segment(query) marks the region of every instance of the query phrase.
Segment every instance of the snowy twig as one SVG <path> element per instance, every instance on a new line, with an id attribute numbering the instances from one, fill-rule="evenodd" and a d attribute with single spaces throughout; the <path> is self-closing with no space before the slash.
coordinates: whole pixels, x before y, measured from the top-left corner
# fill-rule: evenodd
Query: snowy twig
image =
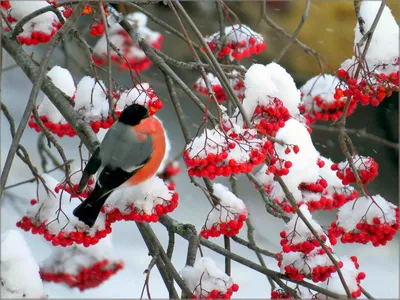
<path id="1" fill-rule="evenodd" d="M 363 19 L 360 14 L 360 5 L 362 0 L 354 0 L 353 2 L 356 15 L 359 26 L 360 33 L 364 36 L 365 32 L 365 28 L 364 27 L 365 21 Z"/>
<path id="2" fill-rule="evenodd" d="M 280 60 L 285 54 L 289 49 L 299 34 L 301 29 L 303 26 L 305 22 L 308 17 L 311 0 L 306 0 L 306 6 L 299 24 L 298 25 L 292 36 L 290 37 L 289 41 L 282 50 L 274 59 L 273 61 L 277 63 L 280 61 Z"/>
<path id="3" fill-rule="evenodd" d="M 221 49 L 225 46 L 225 40 L 226 36 L 225 31 L 225 20 L 221 2 L 218 0 L 215 3 L 218 16 L 219 34 L 219 42 L 217 50 L 216 48 L 216 53 L 219 53 Z"/>
<path id="4" fill-rule="evenodd" d="M 280 185 L 285 194 L 286 200 L 287 198 L 290 204 L 294 209 L 296 213 L 303 222 L 314 236 L 321 246 L 324 251 L 332 262 L 337 272 L 341 282 L 348 297 L 351 298 L 351 293 L 338 264 L 338 263 L 326 245 L 317 232 L 310 223 L 308 219 L 307 219 L 299 208 L 293 195 L 288 188 L 285 183 L 280 176 L 275 175 L 276 180 Z"/>
<path id="5" fill-rule="evenodd" d="M 267 1 L 263 0 L 263 18 L 267 24 L 282 35 L 289 39 L 291 38 L 291 35 L 289 34 L 279 26 L 273 22 L 271 18 L 266 14 L 267 8 L 266 2 Z M 296 38 L 296 39 L 293 40 L 293 42 L 300 46 L 307 54 L 313 55 L 316 59 L 320 68 L 320 73 L 323 74 L 323 67 L 321 61 L 322 60 L 324 60 L 322 56 L 316 51 L 306 45 Z"/>
<path id="6" fill-rule="evenodd" d="M 359 129 L 355 129 L 345 128 L 345 132 L 349 134 L 353 134 L 359 137 L 368 139 L 369 140 L 377 142 L 394 149 L 399 150 L 399 144 L 397 143 L 392 142 L 385 139 L 372 134 L 368 133 L 365 128 Z M 334 132 L 339 132 L 340 130 L 339 128 L 335 127 L 328 126 L 315 124 L 312 124 L 310 128 L 323 131 Z"/>
<path id="7" fill-rule="evenodd" d="M 230 276 L 231 274 L 231 259 L 229 257 L 225 257 L 225 273 Z M 224 248 L 229 251 L 231 251 L 230 241 L 230 237 L 228 237 L 224 235 Z"/>
<path id="8" fill-rule="evenodd" d="M 175 245 L 175 233 L 174 233 L 170 231 L 168 233 L 168 242 L 167 251 L 167 255 L 169 259 L 172 259 L 172 257 Z"/>
<path id="9" fill-rule="evenodd" d="M 277 258 L 278 257 L 276 253 L 273 253 L 267 250 L 260 248 L 253 243 L 251 242 L 249 242 L 241 238 L 236 235 L 232 235 L 232 240 L 239 244 L 244 246 L 252 250 L 257 253 L 262 254 L 266 256 Z M 249 228 L 249 226 L 247 223 L 248 228 Z M 248 218 L 246 221 L 246 224 L 247 222 Z M 248 236 L 249 238 L 249 233 Z"/>
<path id="10" fill-rule="evenodd" d="M 375 298 L 368 292 L 363 288 L 362 287 L 362 292 L 366 298 L 370 300 L 374 300 Z"/>

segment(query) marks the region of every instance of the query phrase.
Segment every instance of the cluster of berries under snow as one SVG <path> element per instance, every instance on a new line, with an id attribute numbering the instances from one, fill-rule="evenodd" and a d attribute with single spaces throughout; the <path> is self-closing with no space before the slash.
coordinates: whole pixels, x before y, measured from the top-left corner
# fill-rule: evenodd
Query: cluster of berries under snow
<path id="1" fill-rule="evenodd" d="M 96 134 L 101 129 L 109 129 L 115 121 L 110 114 L 109 104 L 107 90 L 103 82 L 89 76 L 82 77 L 76 88 L 73 79 L 69 71 L 58 66 L 54 66 L 47 74 L 53 84 L 69 97 L 71 98 L 71 105 L 84 121 L 88 123 Z M 113 93 L 115 103 L 114 107 L 117 117 L 121 114 L 125 107 L 131 104 L 135 103 L 143 105 L 149 110 L 150 115 L 154 114 L 163 107 L 162 101 L 157 96 L 152 88 L 146 83 L 137 84 L 133 89 Z M 66 136 L 73 137 L 77 134 L 50 100 L 45 96 L 43 101 L 37 107 L 39 116 L 45 127 L 53 133 L 60 137 Z M 31 119 L 27 124 L 38 132 L 42 130 L 35 120 L 32 114 Z"/>
<path id="2" fill-rule="evenodd" d="M 138 73 L 147 69 L 151 66 L 151 62 L 139 46 L 132 39 L 126 31 L 117 23 L 115 23 L 109 27 L 109 40 L 119 51 L 119 53 L 112 49 L 111 50 L 111 60 L 118 65 L 120 69 L 134 70 Z M 150 45 L 157 49 L 161 49 L 163 37 L 160 33 L 153 31 L 147 27 L 147 16 L 140 12 L 135 12 L 125 16 L 125 18 L 131 25 L 135 27 L 138 34 L 142 38 Z M 93 50 L 94 52 L 93 61 L 98 65 L 102 65 L 107 64 L 107 40 L 104 34 L 96 43 Z"/>
<path id="3" fill-rule="evenodd" d="M 28 246 L 21 233 L 15 230 L 11 230 L 6 232 L 2 232 L 1 243 L 1 257 L 0 261 L 1 271 L 1 292 L 2 298 L 13 298 L 20 299 L 25 298 L 46 299 L 48 298 L 44 290 L 42 281 L 39 274 L 39 267 L 32 255 L 31 251 Z"/>
<path id="4" fill-rule="evenodd" d="M 341 67 L 338 71 L 338 76 L 346 85 L 341 89 L 337 89 L 336 93 L 341 94 L 348 98 L 352 98 L 355 102 L 359 102 L 363 105 L 367 105 L 378 106 L 384 98 L 391 96 L 393 91 L 399 91 L 399 80 L 400 72 L 399 68 L 400 60 L 400 52 L 397 42 L 399 34 L 399 27 L 389 8 L 385 5 L 380 19 L 376 26 L 372 39 L 365 57 L 365 61 L 360 62 L 359 58 L 362 54 L 366 44 L 365 41 L 358 51 L 357 43 L 363 38 L 357 21 L 355 31 L 355 38 L 354 42 L 355 56 L 342 63 Z M 361 4 L 360 11 L 360 15 L 364 22 L 364 29 L 366 33 L 371 27 L 381 4 L 379 1 L 366 1 Z"/>
<path id="5" fill-rule="evenodd" d="M 327 280 L 332 273 L 336 272 L 336 269 L 332 262 L 321 245 L 299 216 L 296 213 L 285 226 L 283 231 L 280 233 L 282 249 L 283 249 L 282 260 L 278 262 L 278 265 L 291 279 L 300 281 L 307 277 L 314 282 L 322 282 Z M 320 225 L 312 219 L 312 217 L 306 206 L 302 205 L 300 209 L 303 214 L 325 244 L 329 251 L 333 252 L 330 241 Z M 339 261 L 339 266 L 343 265 Z"/>
<path id="6" fill-rule="evenodd" d="M 92 247 L 86 248 L 81 245 L 74 245 L 65 249 L 61 248 L 54 248 L 50 257 L 43 261 L 40 268 L 40 275 L 43 281 L 59 283 L 64 284 L 71 288 L 77 288 L 81 291 L 98 286 L 122 269 L 124 265 L 122 261 L 113 257 L 111 241 L 111 237 L 109 236 Z"/>
<path id="7" fill-rule="evenodd" d="M 353 157 L 353 163 L 354 167 L 359 171 L 360 179 L 363 184 L 367 184 L 377 177 L 378 173 L 378 165 L 373 158 L 357 155 Z M 342 180 L 342 185 L 347 185 L 352 183 L 356 183 L 356 177 L 348 161 L 345 161 L 338 164 L 333 164 L 331 167 L 332 170 L 336 172 L 337 177 Z"/>
<path id="8" fill-rule="evenodd" d="M 399 208 L 387 201 L 379 195 L 373 196 L 361 197 L 340 207 L 337 216 L 337 220 L 330 225 L 329 232 L 329 236 L 333 238 L 340 237 L 341 243 L 358 243 L 365 244 L 369 242 L 374 246 L 386 245 L 388 241 L 391 241 L 399 228 Z"/>
<path id="9" fill-rule="evenodd" d="M 232 278 L 219 269 L 211 258 L 203 257 L 195 262 L 194 266 L 187 266 L 180 272 L 182 277 L 190 290 L 191 290 L 193 294 L 191 298 L 194 299 L 230 299 L 233 293 L 238 291 L 239 286 L 233 282 Z"/>
<path id="10" fill-rule="evenodd" d="M 208 81 L 212 88 L 218 102 L 224 102 L 227 100 L 227 96 L 222 85 L 217 77 L 210 73 L 206 74 Z M 233 89 L 237 96 L 239 100 L 243 100 L 245 95 L 244 94 L 244 81 L 240 78 L 240 74 L 236 71 L 232 71 L 229 75 L 229 81 L 230 85 Z M 205 81 L 203 77 L 200 77 L 194 84 L 194 89 L 201 93 L 208 96 L 210 92 Z"/>
<path id="11" fill-rule="evenodd" d="M 213 195 L 220 200 L 217 205 L 215 205 L 207 217 L 206 223 L 203 227 L 200 233 L 201 236 L 207 239 L 210 237 L 217 237 L 221 235 L 230 236 L 238 234 L 244 223 L 247 218 L 247 210 L 242 200 L 238 198 L 226 187 L 221 184 L 213 184 Z"/>
<path id="12" fill-rule="evenodd" d="M 205 38 L 211 51 L 219 50 L 217 57 L 221 59 L 226 56 L 231 60 L 241 60 L 254 54 L 259 54 L 266 49 L 266 45 L 262 36 L 251 29 L 248 26 L 240 24 L 236 24 L 225 28 L 225 38 L 222 46 L 221 43 L 220 32 L 215 33 Z"/>
<path id="13" fill-rule="evenodd" d="M 53 36 L 62 26 L 62 24 L 55 13 L 50 11 L 35 17 L 25 23 L 22 28 L 23 32 L 19 33 L 17 38 L 20 43 L 28 46 L 32 45 L 36 45 L 49 42 Z M 21 19 L 30 14 L 49 5 L 46 0 L 40 0 L 38 1 L 2 1 L 0 8 L 7 15 L 7 19 L 11 24 L 14 27 Z M 6 32 L 9 28 L 5 28 Z"/>

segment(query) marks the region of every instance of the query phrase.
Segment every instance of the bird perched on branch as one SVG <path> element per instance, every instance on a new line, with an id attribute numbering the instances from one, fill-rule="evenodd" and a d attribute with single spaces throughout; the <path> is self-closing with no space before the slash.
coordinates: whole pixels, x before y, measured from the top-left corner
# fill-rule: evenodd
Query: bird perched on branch
<path id="1" fill-rule="evenodd" d="M 125 186 L 130 187 L 141 183 L 155 175 L 163 160 L 165 155 L 166 147 L 165 132 L 162 123 L 156 118 L 149 115 L 148 111 L 143 105 L 133 104 L 124 109 L 120 116 L 119 120 L 108 130 L 102 142 L 90 158 L 85 168 L 80 182 L 78 186 L 78 193 L 84 189 L 92 175 L 99 171 L 99 175 L 94 189 L 87 199 L 74 209 L 73 214 L 81 221 L 90 227 L 94 225 L 103 205 L 114 189 Z"/>

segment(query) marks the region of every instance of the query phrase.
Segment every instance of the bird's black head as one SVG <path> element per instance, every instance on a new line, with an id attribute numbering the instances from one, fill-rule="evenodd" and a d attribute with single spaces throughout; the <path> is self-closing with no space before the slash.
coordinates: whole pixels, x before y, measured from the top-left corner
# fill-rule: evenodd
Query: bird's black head
<path id="1" fill-rule="evenodd" d="M 133 126 L 137 125 L 144 119 L 149 117 L 149 115 L 148 111 L 144 106 L 137 104 L 133 104 L 126 107 L 121 114 L 119 118 L 119 122 L 120 122 L 127 125 Z"/>

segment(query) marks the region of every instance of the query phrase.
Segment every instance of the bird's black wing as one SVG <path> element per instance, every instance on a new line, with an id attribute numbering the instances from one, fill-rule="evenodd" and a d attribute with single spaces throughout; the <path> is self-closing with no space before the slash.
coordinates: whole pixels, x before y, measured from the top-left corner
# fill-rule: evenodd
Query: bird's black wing
<path id="1" fill-rule="evenodd" d="M 84 169 L 81 180 L 80 181 L 78 187 L 78 192 L 81 192 L 86 186 L 91 176 L 95 174 L 97 172 L 101 165 L 100 148 L 101 147 L 97 147 L 93 154 L 90 158 Z"/>

